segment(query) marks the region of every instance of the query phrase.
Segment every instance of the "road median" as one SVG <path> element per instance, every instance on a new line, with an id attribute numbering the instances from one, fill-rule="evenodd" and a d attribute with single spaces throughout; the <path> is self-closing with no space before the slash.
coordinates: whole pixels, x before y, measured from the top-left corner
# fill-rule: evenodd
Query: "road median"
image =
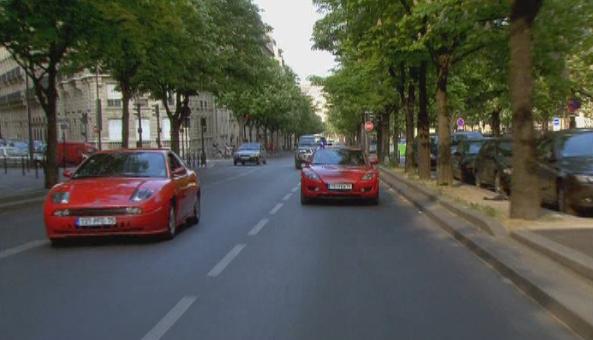
<path id="1" fill-rule="evenodd" d="M 515 240 L 502 224 L 490 217 L 470 209 L 430 188 L 407 178 L 386 167 L 380 166 L 383 183 L 387 184 L 410 201 L 441 227 L 502 275 L 510 280 L 522 291 L 584 338 L 593 338 L 593 286 L 589 280 L 574 275 L 574 269 L 534 251 Z"/>

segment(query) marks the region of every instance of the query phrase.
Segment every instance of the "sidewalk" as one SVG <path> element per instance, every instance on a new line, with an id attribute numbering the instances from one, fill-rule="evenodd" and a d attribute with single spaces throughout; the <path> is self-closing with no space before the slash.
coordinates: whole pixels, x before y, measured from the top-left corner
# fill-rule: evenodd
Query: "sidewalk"
<path id="1" fill-rule="evenodd" d="M 571 216 L 545 209 L 542 217 L 536 221 L 512 220 L 508 218 L 509 201 L 499 200 L 494 192 L 468 185 L 457 183 L 450 187 L 437 186 L 434 181 L 421 181 L 415 176 L 407 176 L 402 169 L 380 166 L 381 180 L 399 194 L 401 198 L 410 202 L 431 219 L 498 272 L 513 282 L 517 287 L 544 307 L 583 337 L 593 339 L 593 218 Z"/>

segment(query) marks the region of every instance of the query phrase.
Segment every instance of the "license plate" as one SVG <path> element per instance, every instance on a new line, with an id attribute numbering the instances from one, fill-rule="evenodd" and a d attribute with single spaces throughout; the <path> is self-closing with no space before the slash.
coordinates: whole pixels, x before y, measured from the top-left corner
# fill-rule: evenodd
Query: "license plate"
<path id="1" fill-rule="evenodd" d="M 329 190 L 342 190 L 346 191 L 348 190 L 352 190 L 352 184 L 342 183 L 333 183 L 328 185 Z"/>
<path id="2" fill-rule="evenodd" d="M 114 217 L 107 217 L 104 216 L 100 217 L 82 217 L 78 218 L 77 222 L 77 226 L 84 227 L 107 226 L 111 226 L 116 224 L 116 218 Z"/>

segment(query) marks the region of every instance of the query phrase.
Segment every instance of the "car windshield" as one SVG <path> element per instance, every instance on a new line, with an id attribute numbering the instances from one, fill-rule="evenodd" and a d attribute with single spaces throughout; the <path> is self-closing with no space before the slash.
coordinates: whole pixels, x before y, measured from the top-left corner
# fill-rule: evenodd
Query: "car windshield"
<path id="1" fill-rule="evenodd" d="M 479 141 L 481 142 L 474 142 L 468 143 L 468 149 L 467 153 L 470 154 L 475 154 L 479 153 L 480 150 L 483 145 L 483 142 Z"/>
<path id="2" fill-rule="evenodd" d="M 159 153 L 149 152 L 122 152 L 118 153 L 111 153 L 97 154 L 92 156 L 85 162 L 81 166 L 75 173 L 72 178 L 76 179 L 92 177 L 166 177 L 167 175 L 165 159 L 163 155 Z"/>
<path id="3" fill-rule="evenodd" d="M 589 133 L 569 134 L 562 139 L 560 148 L 562 157 L 593 157 L 593 132 L 587 132 Z"/>
<path id="4" fill-rule="evenodd" d="M 317 151 L 314 155 L 312 164 L 317 165 L 335 165 L 356 166 L 360 166 L 366 164 L 363 153 L 359 150 L 339 149 L 324 149 Z"/>
<path id="5" fill-rule="evenodd" d="M 299 141 L 299 146 L 312 146 L 316 144 L 315 142 L 315 138 L 311 137 L 306 137 L 308 138 L 300 138 Z"/>
<path id="6" fill-rule="evenodd" d="M 239 148 L 239 150 L 259 150 L 260 148 L 260 144 L 248 143 L 250 144 L 242 144 Z"/>

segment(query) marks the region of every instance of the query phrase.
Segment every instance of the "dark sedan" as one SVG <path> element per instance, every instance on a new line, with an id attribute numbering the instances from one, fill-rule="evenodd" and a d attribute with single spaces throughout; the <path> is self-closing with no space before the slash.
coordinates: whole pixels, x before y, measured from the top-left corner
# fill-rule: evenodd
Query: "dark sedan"
<path id="1" fill-rule="evenodd" d="M 452 160 L 453 176 L 463 182 L 473 181 L 475 160 L 486 139 L 463 139 L 457 144 Z"/>
<path id="2" fill-rule="evenodd" d="M 497 138 L 485 141 L 475 160 L 474 176 L 477 187 L 488 186 L 493 187 L 496 192 L 510 194 L 512 169 L 512 143 L 510 138 Z"/>
<path id="3" fill-rule="evenodd" d="M 572 213 L 585 210 L 593 211 L 593 129 L 572 129 L 553 133 L 543 138 L 538 144 L 538 173 L 542 194 L 542 199 L 544 203 L 555 205 L 563 212 Z"/>
<path id="4" fill-rule="evenodd" d="M 254 163 L 258 165 L 262 164 L 266 164 L 266 153 L 265 149 L 262 144 L 258 143 L 246 143 L 242 144 L 234 154 L 233 158 L 233 162 L 235 166 L 240 163 L 244 165 L 249 162 Z"/>

